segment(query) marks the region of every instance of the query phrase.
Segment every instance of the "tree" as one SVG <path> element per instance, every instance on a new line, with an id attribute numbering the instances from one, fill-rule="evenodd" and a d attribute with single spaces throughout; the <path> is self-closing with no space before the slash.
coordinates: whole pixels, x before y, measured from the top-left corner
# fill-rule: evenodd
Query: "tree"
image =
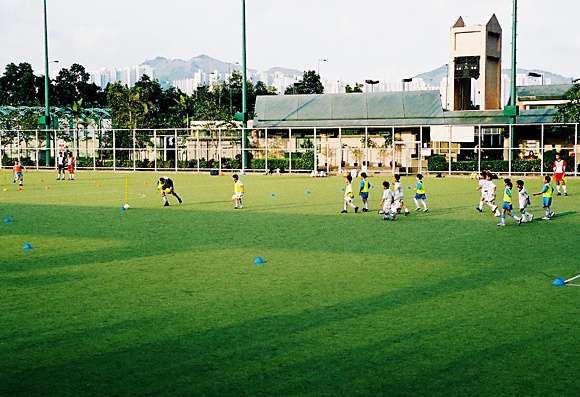
<path id="1" fill-rule="evenodd" d="M 348 93 L 362 93 L 363 91 L 363 85 L 359 83 L 354 83 L 356 84 L 352 87 L 349 85 L 348 84 L 345 88 L 345 92 Z"/>
<path id="2" fill-rule="evenodd" d="M 286 88 L 284 95 L 303 94 L 324 94 L 324 88 L 320 79 L 320 76 L 314 71 L 305 71 L 301 80 Z"/>
<path id="3" fill-rule="evenodd" d="M 18 65 L 11 63 L 6 66 L 4 74 L 0 78 L 0 105 L 21 106 L 31 106 L 38 105 L 37 88 L 35 84 L 36 77 L 34 75 L 31 65 L 27 63 L 21 63 Z"/>
<path id="4" fill-rule="evenodd" d="M 54 81 L 54 87 L 53 102 L 57 105 L 66 107 L 70 107 L 77 101 L 82 100 L 85 107 L 101 107 L 106 106 L 106 95 L 98 86 L 93 83 L 89 83 L 90 77 L 83 66 L 75 63 L 68 69 L 64 68 L 60 70 Z"/>
<path id="5" fill-rule="evenodd" d="M 260 81 L 258 81 L 255 86 L 255 92 L 256 96 L 277 95 L 277 91 L 275 87 L 269 86 L 267 86 L 264 82 Z"/>
<path id="6" fill-rule="evenodd" d="M 576 83 L 566 94 L 566 98 L 569 102 L 558 106 L 558 112 L 555 117 L 555 121 L 559 123 L 580 123 L 580 83 Z"/>

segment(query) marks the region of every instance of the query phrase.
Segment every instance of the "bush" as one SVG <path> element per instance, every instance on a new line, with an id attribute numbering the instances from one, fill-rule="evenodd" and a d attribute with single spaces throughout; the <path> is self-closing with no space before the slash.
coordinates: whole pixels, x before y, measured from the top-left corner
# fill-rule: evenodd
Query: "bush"
<path id="1" fill-rule="evenodd" d="M 94 167 L 93 166 L 93 158 L 89 157 L 78 157 L 76 161 L 77 167 L 90 168 Z"/>
<path id="2" fill-rule="evenodd" d="M 292 158 L 292 169 L 305 170 L 314 170 L 314 153 L 311 151 L 306 151 L 308 152 L 298 154 L 300 155 Z"/>
<path id="3" fill-rule="evenodd" d="M 268 158 L 268 169 L 274 169 L 278 168 L 287 170 L 289 167 L 289 158 Z M 251 163 L 251 168 L 258 170 L 265 170 L 265 165 L 266 159 L 261 158 L 257 159 L 253 159 Z"/>
<path id="4" fill-rule="evenodd" d="M 537 172 L 537 173 L 541 172 L 541 160 L 514 160 L 512 163 L 512 171 L 515 172 L 525 172 L 523 173 Z"/>
<path id="5" fill-rule="evenodd" d="M 478 170 L 478 161 L 474 161 L 470 160 L 468 161 L 462 161 L 452 162 L 452 171 L 469 172 L 473 172 Z"/>
<path id="6" fill-rule="evenodd" d="M 444 156 L 440 155 L 436 155 L 428 158 L 428 170 L 431 171 L 447 171 L 449 166 L 447 161 Z"/>
<path id="7" fill-rule="evenodd" d="M 241 160 L 240 160 L 236 158 L 232 159 L 233 158 L 222 158 L 221 160 L 222 168 L 225 169 L 230 169 L 232 170 L 241 168 Z"/>

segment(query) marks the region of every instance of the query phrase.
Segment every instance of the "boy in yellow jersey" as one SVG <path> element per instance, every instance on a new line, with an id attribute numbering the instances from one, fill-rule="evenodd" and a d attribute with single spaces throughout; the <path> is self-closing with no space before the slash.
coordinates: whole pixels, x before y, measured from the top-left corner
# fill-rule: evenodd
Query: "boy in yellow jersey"
<path id="1" fill-rule="evenodd" d="M 357 213 L 359 208 L 353 204 L 354 196 L 353 190 L 352 187 L 352 177 L 349 173 L 346 177 L 346 185 L 344 191 L 344 202 L 343 209 L 340 213 L 345 213 L 349 212 L 347 210 L 348 206 L 354 208 L 355 213 Z"/>
<path id="2" fill-rule="evenodd" d="M 242 209 L 243 207 L 243 198 L 245 190 L 245 188 L 243 182 L 238 178 L 240 177 L 236 174 L 235 173 L 232 177 L 234 181 L 234 194 L 232 198 L 234 202 L 234 209 Z"/>
<path id="3" fill-rule="evenodd" d="M 368 207 L 368 203 L 369 193 L 371 186 L 370 182 L 367 179 L 367 175 L 365 172 L 361 173 L 361 180 L 359 186 L 359 194 L 361 198 L 363 203 L 363 207 L 362 212 L 367 212 L 369 211 Z"/>
<path id="4" fill-rule="evenodd" d="M 419 203 L 421 203 L 423 207 L 423 212 L 428 212 L 428 210 L 426 202 L 427 196 L 426 198 L 426 193 L 423 182 L 423 175 L 421 174 L 417 174 L 416 179 L 417 179 L 416 186 L 416 192 L 414 200 L 416 206 L 416 210 L 419 211 L 420 209 Z"/>
<path id="5" fill-rule="evenodd" d="M 551 207 L 554 193 L 554 189 L 550 183 L 551 181 L 551 176 L 545 176 L 544 181 L 544 185 L 542 191 L 534 194 L 536 196 L 543 195 L 543 206 L 545 213 L 544 217 L 542 217 L 542 220 L 550 220 L 555 214 Z"/>
<path id="6" fill-rule="evenodd" d="M 518 226 L 522 221 L 522 219 L 517 217 L 518 216 L 513 215 L 513 207 L 512 203 L 513 191 L 512 193 L 513 185 L 511 181 L 508 177 L 507 179 L 504 179 L 505 186 L 504 190 L 503 203 L 503 212 L 501 213 L 500 222 L 496 225 L 501 227 L 505 226 L 505 218 L 506 214 L 513 218 L 517 222 Z"/>
<path id="7" fill-rule="evenodd" d="M 165 177 L 160 177 L 157 187 L 161 194 L 164 206 L 170 206 L 167 197 L 168 195 L 172 195 L 177 198 L 177 199 L 180 204 L 182 203 L 182 199 L 175 193 L 174 188 L 174 184 L 171 178 Z"/>

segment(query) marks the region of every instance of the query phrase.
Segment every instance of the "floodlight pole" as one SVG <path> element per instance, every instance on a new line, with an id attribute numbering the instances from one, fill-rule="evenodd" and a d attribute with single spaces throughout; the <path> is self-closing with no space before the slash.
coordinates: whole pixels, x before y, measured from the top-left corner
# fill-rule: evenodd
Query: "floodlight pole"
<path id="1" fill-rule="evenodd" d="M 247 109 L 247 74 L 246 51 L 246 11 L 245 0 L 242 0 L 242 112 L 243 116 L 242 129 L 242 162 L 241 167 L 243 171 L 248 165 L 246 150 L 248 146 L 247 131 L 247 120 L 248 116 Z"/>
<path id="2" fill-rule="evenodd" d="M 517 87 L 516 85 L 517 71 L 517 19 L 517 0 L 513 0 L 512 30 L 512 48 L 511 71 L 511 86 L 510 105 L 514 110 L 516 106 Z M 512 117 L 512 124 L 516 124 L 516 117 L 514 114 Z"/>
<path id="3" fill-rule="evenodd" d="M 49 134 L 50 120 L 49 97 L 49 72 L 48 49 L 47 19 L 47 5 L 46 0 L 43 1 L 44 9 L 44 36 L 45 58 L 45 66 L 44 87 L 45 105 L 44 114 L 45 118 L 46 142 L 46 150 L 45 155 L 46 165 L 48 168 L 50 161 L 50 139 Z"/>

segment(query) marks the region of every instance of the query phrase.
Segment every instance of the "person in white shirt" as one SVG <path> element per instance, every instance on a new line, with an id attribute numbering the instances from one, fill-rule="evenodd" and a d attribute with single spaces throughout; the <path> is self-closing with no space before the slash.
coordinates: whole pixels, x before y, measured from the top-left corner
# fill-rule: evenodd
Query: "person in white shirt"
<path id="1" fill-rule="evenodd" d="M 496 195 L 496 191 L 497 187 L 492 180 L 492 174 L 488 171 L 486 174 L 486 184 L 487 196 L 485 200 L 486 204 L 491 208 L 492 212 L 496 217 L 500 217 L 500 213 L 498 207 L 495 203 Z"/>
<path id="2" fill-rule="evenodd" d="M 522 222 L 532 222 L 534 217 L 531 213 L 527 212 L 527 208 L 529 207 L 531 203 L 529 194 L 525 188 L 523 180 L 517 180 L 516 183 L 518 191 L 519 201 L 519 205 L 521 216 Z"/>
<path id="3" fill-rule="evenodd" d="M 383 220 L 390 220 L 395 221 L 397 213 L 397 209 L 394 203 L 395 199 L 394 193 L 390 190 L 390 186 L 389 182 L 385 181 L 384 180 L 383 185 L 384 191 L 381 200 L 379 204 L 379 208 L 383 209 L 379 213 L 383 213 Z"/>
<path id="4" fill-rule="evenodd" d="M 486 202 L 486 200 L 488 193 L 487 188 L 488 190 L 488 183 L 486 179 L 487 172 L 483 171 L 480 175 L 478 183 L 478 187 L 477 191 L 480 191 L 481 195 L 481 197 L 477 208 L 475 209 L 481 213 L 483 212 L 483 207 Z"/>
<path id="5" fill-rule="evenodd" d="M 566 160 L 562 159 L 560 154 L 558 153 L 555 160 L 553 164 L 554 179 L 556 183 L 556 191 L 558 196 L 561 196 L 560 186 L 561 187 L 565 196 L 568 196 L 566 181 L 566 171 L 567 165 Z"/>
<path id="6" fill-rule="evenodd" d="M 394 203 L 397 213 L 404 211 L 405 216 L 409 215 L 410 211 L 404 202 L 404 191 L 402 183 L 400 181 L 401 176 L 397 174 L 394 178 L 395 178 L 394 189 Z"/>
<path id="7" fill-rule="evenodd" d="M 57 175 L 57 180 L 65 180 L 65 167 L 66 159 L 65 154 L 63 151 L 59 151 L 56 161 L 58 174 Z"/>

